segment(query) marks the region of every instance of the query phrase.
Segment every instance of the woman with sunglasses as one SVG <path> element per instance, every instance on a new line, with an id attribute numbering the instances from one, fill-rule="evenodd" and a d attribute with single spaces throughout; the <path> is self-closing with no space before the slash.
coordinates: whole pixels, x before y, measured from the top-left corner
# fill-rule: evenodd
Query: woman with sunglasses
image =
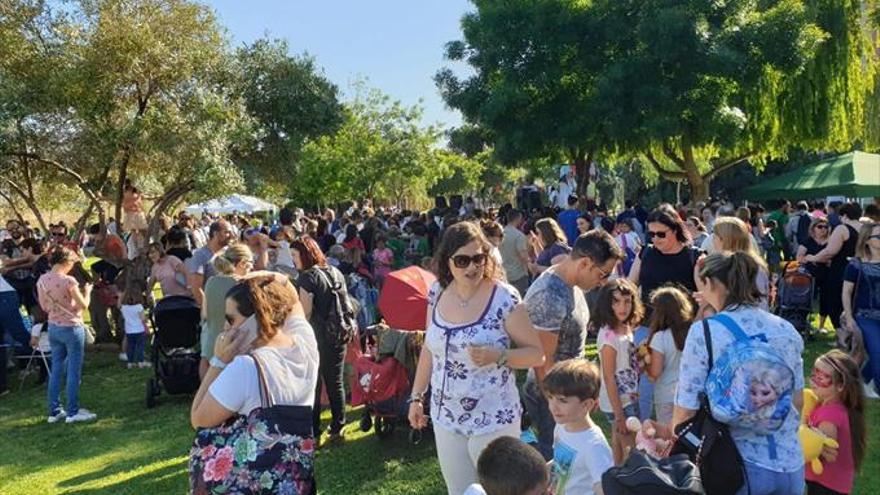
<path id="1" fill-rule="evenodd" d="M 844 204 L 838 209 L 842 223 L 833 229 L 826 245 L 818 254 L 804 256 L 804 261 L 814 263 L 825 263 L 830 262 L 826 283 L 831 294 L 841 294 L 843 290 L 844 273 L 850 257 L 855 256 L 857 240 L 862 225 L 859 220 L 862 214 L 862 207 L 857 203 L 853 202 Z M 843 309 L 841 297 L 833 297 L 829 303 L 830 307 L 830 317 L 836 330 L 841 328 Z"/>
<path id="2" fill-rule="evenodd" d="M 273 492 L 282 492 L 286 485 L 292 493 L 312 493 L 313 473 L 313 449 L 310 420 L 318 371 L 318 351 L 313 332 L 295 289 L 283 273 L 255 272 L 238 280 L 225 296 L 223 310 L 224 330 L 216 339 L 209 369 L 196 394 L 191 409 L 191 425 L 198 430 L 189 465 L 191 493 L 253 493 L 255 483 L 274 488 Z M 235 443 L 253 447 L 233 450 L 231 445 L 222 446 L 232 428 L 250 428 L 252 434 L 243 434 L 238 438 L 251 441 Z M 227 449 L 226 463 L 212 461 L 225 458 L 217 453 L 217 449 Z M 249 417 L 245 423 L 228 421 L 237 416 Z"/>
<path id="3" fill-rule="evenodd" d="M 809 262 L 805 261 L 806 256 L 817 254 L 826 247 L 830 232 L 829 224 L 826 218 L 819 217 L 812 221 L 809 228 L 809 236 L 803 244 L 799 246 L 796 255 L 797 262 L 804 265 L 813 277 L 815 287 L 818 293 L 820 318 L 819 325 L 820 330 L 824 328 L 826 319 L 835 307 L 831 302 L 834 298 L 838 298 L 839 294 L 830 293 L 831 285 L 826 283 L 829 267 L 829 263 Z"/>
<path id="4" fill-rule="evenodd" d="M 649 245 L 641 251 L 640 255 L 631 268 L 629 279 L 640 287 L 643 302 L 646 308 L 650 308 L 649 296 L 653 290 L 665 285 L 677 284 L 692 293 L 697 289 L 693 275 L 694 268 L 700 253 L 697 248 L 689 245 L 690 235 L 684 223 L 672 208 L 661 205 L 650 214 L 647 219 Z"/>
<path id="5" fill-rule="evenodd" d="M 424 401 L 429 400 L 437 450 L 442 473 L 450 495 L 463 493 L 468 486 L 477 481 L 476 464 L 481 451 L 493 440 L 502 436 L 519 437 L 521 408 L 514 370 L 541 366 L 544 358 L 539 338 L 515 288 L 498 280 L 500 269 L 491 254 L 492 247 L 478 226 L 470 222 L 462 222 L 447 228 L 435 256 L 439 280 L 430 290 L 425 339 L 414 380 L 408 418 L 413 429 L 421 429 L 427 425 Z M 431 398 L 425 397 L 430 382 Z"/>
<path id="6" fill-rule="evenodd" d="M 856 256 L 848 263 L 844 276 L 842 302 L 844 309 L 844 318 L 848 327 L 856 331 L 860 330 L 864 341 L 868 362 L 863 371 L 864 383 L 873 382 L 870 396 L 875 399 L 880 392 L 880 223 L 867 223 L 861 228 L 856 246 Z"/>
<path id="7" fill-rule="evenodd" d="M 204 323 L 201 341 L 201 354 L 203 360 L 208 361 L 214 356 L 214 344 L 217 337 L 224 329 L 225 302 L 227 293 L 233 286 L 253 269 L 253 254 L 249 247 L 242 243 L 236 243 L 217 254 L 212 261 L 216 274 L 207 281 L 204 291 L 204 298 L 205 304 L 202 305 L 202 318 Z"/>

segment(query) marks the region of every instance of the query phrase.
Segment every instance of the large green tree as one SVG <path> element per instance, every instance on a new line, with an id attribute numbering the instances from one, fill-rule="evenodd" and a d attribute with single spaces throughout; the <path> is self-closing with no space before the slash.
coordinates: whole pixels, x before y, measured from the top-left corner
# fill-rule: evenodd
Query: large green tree
<path id="1" fill-rule="evenodd" d="M 303 148 L 293 195 L 296 200 L 315 205 L 332 204 L 343 199 L 365 198 L 400 203 L 406 198 L 423 196 L 439 177 L 439 172 L 447 168 L 438 166 L 435 146 L 440 136 L 439 130 L 433 126 L 422 126 L 422 108 L 418 105 L 407 107 L 375 89 L 367 89 L 362 83 L 357 86 L 355 98 L 346 105 L 344 122 L 336 133 L 309 141 Z"/>
<path id="2" fill-rule="evenodd" d="M 447 104 L 461 111 L 467 121 L 489 131 L 494 141 L 496 158 L 508 164 L 561 152 L 575 166 L 579 192 L 585 194 L 589 179 L 587 168 L 594 154 L 603 144 L 603 121 L 596 114 L 596 67 L 585 68 L 583 64 L 598 62 L 593 51 L 592 26 L 599 20 L 589 15 L 589 2 L 578 0 L 515 0 L 503 2 L 475 0 L 476 11 L 465 15 L 461 22 L 463 39 L 447 43 L 445 56 L 450 60 L 467 63 L 476 73 L 462 80 L 450 69 L 440 70 L 435 79 Z"/>
<path id="3" fill-rule="evenodd" d="M 305 141 L 336 132 L 343 120 L 342 106 L 338 99 L 338 88 L 321 73 L 311 56 L 290 56 L 287 41 L 260 39 L 237 50 L 235 67 L 241 92 L 249 114 L 254 118 L 257 125 L 256 137 L 246 142 L 236 153 L 235 161 L 242 165 L 250 190 L 276 196 L 286 193 L 290 183 L 278 178 L 295 178 L 298 155 Z"/>

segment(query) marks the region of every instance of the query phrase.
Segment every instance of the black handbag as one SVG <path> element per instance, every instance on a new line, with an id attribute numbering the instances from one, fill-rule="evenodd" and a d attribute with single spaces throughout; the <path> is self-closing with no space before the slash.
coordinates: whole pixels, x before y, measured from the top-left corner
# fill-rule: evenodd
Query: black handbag
<path id="1" fill-rule="evenodd" d="M 603 492 L 607 495 L 633 495 L 640 494 L 663 495 L 701 495 L 705 494 L 699 471 L 694 463 L 684 453 L 660 459 L 655 458 L 639 450 L 633 450 L 629 455 L 622 466 L 612 467 L 602 475 L 602 482 Z"/>
<path id="2" fill-rule="evenodd" d="M 702 394 L 700 407 L 692 418 L 678 425 L 675 429 L 677 439 L 671 448 L 670 455 L 684 454 L 698 466 L 706 495 L 735 495 L 746 481 L 744 462 L 726 424 L 720 422 L 713 418 L 707 397 Z M 713 354 L 708 322 L 703 319 L 703 330 L 707 346 L 710 371 L 713 365 Z"/>

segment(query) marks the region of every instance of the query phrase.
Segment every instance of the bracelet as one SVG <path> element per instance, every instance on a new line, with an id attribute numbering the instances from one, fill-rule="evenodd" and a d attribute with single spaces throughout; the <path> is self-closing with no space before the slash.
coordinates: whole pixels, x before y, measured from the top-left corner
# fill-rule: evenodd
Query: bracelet
<path id="1" fill-rule="evenodd" d="M 210 359 L 209 364 L 212 367 L 214 367 L 222 370 L 226 367 L 227 363 L 225 363 L 216 356 L 214 356 Z"/>

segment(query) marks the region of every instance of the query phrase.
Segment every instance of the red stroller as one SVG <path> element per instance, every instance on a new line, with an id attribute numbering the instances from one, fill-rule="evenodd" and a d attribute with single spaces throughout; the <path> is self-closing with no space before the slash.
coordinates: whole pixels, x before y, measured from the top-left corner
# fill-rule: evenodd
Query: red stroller
<path id="1" fill-rule="evenodd" d="M 411 386 L 424 336 L 423 330 L 426 319 L 429 289 L 436 279 L 431 273 L 414 266 L 390 273 L 386 278 L 377 304 L 386 324 L 374 325 L 364 330 L 368 352 L 355 363 L 355 371 L 365 407 L 360 423 L 361 431 L 367 431 L 374 427 L 378 436 L 382 438 L 389 436 L 394 430 L 397 424 L 406 422 L 408 409 L 407 400 L 411 394 Z M 412 443 L 420 443 L 422 436 L 421 430 L 411 430 L 409 436 Z"/>

